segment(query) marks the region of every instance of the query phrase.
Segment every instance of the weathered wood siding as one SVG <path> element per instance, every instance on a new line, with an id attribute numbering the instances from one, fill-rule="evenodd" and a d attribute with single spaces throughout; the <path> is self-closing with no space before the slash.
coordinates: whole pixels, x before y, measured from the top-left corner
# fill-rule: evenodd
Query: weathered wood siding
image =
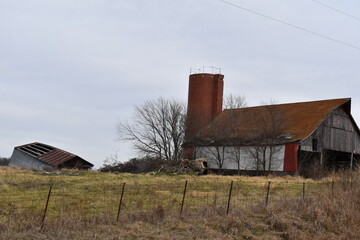
<path id="1" fill-rule="evenodd" d="M 337 151 L 350 153 L 354 151 L 359 154 L 360 150 L 360 137 L 358 133 L 355 128 L 356 128 L 352 122 L 349 115 L 341 108 L 338 108 L 325 120 L 313 134 L 301 142 L 301 150 L 307 151 L 311 151 L 320 152 L 322 148 Z M 315 149 L 313 148 L 317 145 Z M 314 145 L 314 141 L 316 142 Z"/>

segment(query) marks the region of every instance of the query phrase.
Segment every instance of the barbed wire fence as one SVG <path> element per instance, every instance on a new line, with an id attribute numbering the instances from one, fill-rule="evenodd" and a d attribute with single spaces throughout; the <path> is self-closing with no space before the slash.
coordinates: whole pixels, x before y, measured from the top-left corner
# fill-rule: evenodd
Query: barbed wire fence
<path id="1" fill-rule="evenodd" d="M 231 181 L 227 183 L 214 181 L 205 183 L 185 180 L 174 183 L 165 182 L 149 183 L 123 182 L 116 185 L 83 186 L 79 188 L 76 184 L 48 185 L 43 185 L 16 193 L 4 191 L 0 195 L 0 223 L 7 224 L 13 223 L 22 218 L 35 222 L 42 229 L 48 219 L 63 219 L 73 216 L 83 220 L 106 216 L 108 222 L 125 221 L 124 216 L 131 220 L 135 220 L 140 217 L 147 217 L 146 213 L 155 211 L 161 218 L 167 215 L 184 216 L 199 211 L 208 211 L 220 214 L 230 214 L 236 210 L 240 210 L 255 204 L 266 207 L 281 199 L 291 199 L 304 200 L 312 196 L 319 196 L 319 194 L 327 194 L 331 197 L 335 196 L 337 187 L 350 187 L 355 184 L 350 181 L 345 183 L 332 180 L 325 182 L 301 182 L 297 183 L 289 182 L 263 181 L 253 182 Z"/>

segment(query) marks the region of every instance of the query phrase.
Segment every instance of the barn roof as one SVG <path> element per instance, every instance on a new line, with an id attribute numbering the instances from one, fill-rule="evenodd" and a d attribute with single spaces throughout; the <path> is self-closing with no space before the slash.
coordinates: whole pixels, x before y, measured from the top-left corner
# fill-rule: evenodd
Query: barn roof
<path id="1" fill-rule="evenodd" d="M 41 143 L 37 142 L 33 143 L 27 144 L 15 147 L 15 149 L 21 150 L 23 152 L 37 159 L 50 165 L 55 167 L 60 165 L 68 161 L 76 158 L 81 160 L 85 162 L 92 167 L 94 165 L 76 155 L 55 147 Z"/>
<path id="2" fill-rule="evenodd" d="M 206 145 L 215 145 L 219 144 L 223 145 L 262 144 L 281 144 L 293 142 L 304 139 L 315 131 L 320 124 L 329 116 L 334 109 L 342 106 L 345 111 L 350 115 L 350 110 L 351 98 L 345 98 L 341 99 L 337 99 L 307 102 L 271 105 L 225 110 L 221 113 L 209 124 L 204 129 L 200 130 L 193 140 L 187 144 Z"/>

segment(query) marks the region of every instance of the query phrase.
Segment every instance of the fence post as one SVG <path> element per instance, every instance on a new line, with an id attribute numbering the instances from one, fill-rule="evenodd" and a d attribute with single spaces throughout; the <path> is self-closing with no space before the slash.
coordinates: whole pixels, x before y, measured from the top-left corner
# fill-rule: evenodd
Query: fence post
<path id="1" fill-rule="evenodd" d="M 333 199 L 334 195 L 334 181 L 332 178 L 331 187 L 331 196 Z"/>
<path id="2" fill-rule="evenodd" d="M 184 189 L 183 194 L 182 202 L 180 212 L 180 216 L 182 213 L 184 204 L 185 198 L 187 187 L 187 182 L 189 181 L 186 180 Z"/>
<path id="3" fill-rule="evenodd" d="M 126 183 L 124 181 L 122 188 L 121 194 L 119 202 L 119 204 L 118 208 L 116 221 L 120 220 L 119 219 L 119 217 L 121 210 L 122 203 L 124 194 L 125 187 Z"/>
<path id="4" fill-rule="evenodd" d="M 217 207 L 217 192 L 215 191 L 214 195 L 213 206 L 213 207 L 215 211 Z"/>
<path id="5" fill-rule="evenodd" d="M 305 200 L 305 182 L 303 182 L 303 190 L 302 199 Z"/>
<path id="6" fill-rule="evenodd" d="M 267 188 L 267 192 L 265 202 L 265 206 L 267 207 L 268 206 L 269 196 L 270 190 L 270 186 L 271 182 L 269 180 Z"/>
<path id="7" fill-rule="evenodd" d="M 230 208 L 230 204 L 232 192 L 233 184 L 233 179 L 231 182 L 229 193 L 228 199 L 227 208 L 226 214 L 228 215 Z"/>
<path id="8" fill-rule="evenodd" d="M 51 194 L 52 186 L 50 186 L 48 194 L 46 203 L 43 216 L 42 220 L 42 224 L 41 225 L 40 230 L 42 230 L 44 225 L 45 220 L 48 207 L 49 201 Z"/>

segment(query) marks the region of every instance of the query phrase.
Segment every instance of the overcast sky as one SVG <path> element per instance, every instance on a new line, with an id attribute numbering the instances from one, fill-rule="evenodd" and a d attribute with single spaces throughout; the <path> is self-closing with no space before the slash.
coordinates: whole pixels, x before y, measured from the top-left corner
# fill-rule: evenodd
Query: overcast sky
<path id="1" fill-rule="evenodd" d="M 115 141 L 117 121 L 131 118 L 134 106 L 159 96 L 186 101 L 189 71 L 191 67 L 213 66 L 220 67 L 225 77 L 225 94 L 230 93 L 244 95 L 249 105 L 257 105 L 270 99 L 276 99 L 278 103 L 284 103 L 348 97 L 352 97 L 352 113 L 356 121 L 360 123 L 360 49 L 346 46 L 257 15 L 217 0 L 120 0 L 0 0 L 0 156 L 10 157 L 15 146 L 37 141 L 58 147 L 78 155 L 99 167 L 107 156 L 117 153 L 120 159 L 124 161 L 135 156 L 128 144 Z M 358 19 L 347 16 L 310 0 L 228 0 L 232 3 L 360 48 L 360 1 L 318 0 L 323 3 L 352 15 Z"/>

